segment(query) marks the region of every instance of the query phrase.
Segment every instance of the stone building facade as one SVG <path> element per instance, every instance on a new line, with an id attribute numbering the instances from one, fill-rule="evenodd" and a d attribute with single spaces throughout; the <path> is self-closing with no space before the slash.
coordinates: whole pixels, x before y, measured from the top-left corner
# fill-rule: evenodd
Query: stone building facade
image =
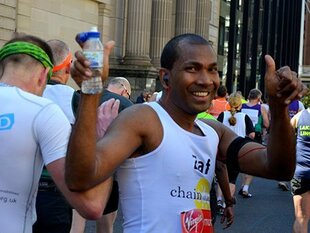
<path id="1" fill-rule="evenodd" d="M 116 45 L 110 58 L 111 62 L 110 77 L 123 76 L 128 78 L 133 88 L 133 100 L 145 89 L 154 90 L 158 88 L 156 84 L 161 51 L 165 43 L 173 36 L 188 32 L 200 34 L 212 42 L 216 52 L 217 50 L 220 2 L 216 0 L 65 0 L 1 0 L 0 5 L 0 46 L 10 39 L 13 32 L 23 32 L 35 35 L 47 40 L 56 38 L 66 41 L 73 51 L 80 49 L 74 40 L 76 34 L 82 31 L 86 31 L 92 26 L 97 26 L 102 35 L 103 42 L 114 40 Z"/>

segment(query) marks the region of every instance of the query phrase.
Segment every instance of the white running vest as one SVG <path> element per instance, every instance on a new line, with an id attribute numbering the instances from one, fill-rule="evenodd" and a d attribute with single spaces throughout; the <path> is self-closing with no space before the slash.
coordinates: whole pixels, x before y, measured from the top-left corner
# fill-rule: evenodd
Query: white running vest
<path id="1" fill-rule="evenodd" d="M 197 119 L 196 123 L 203 132 L 205 136 L 199 136 L 186 131 L 177 125 L 163 108 L 156 102 L 146 103 L 153 108 L 158 115 L 163 127 L 163 138 L 161 144 L 153 151 L 140 157 L 128 159 L 120 166 L 117 172 L 117 179 L 119 183 L 121 206 L 124 217 L 124 233 L 181 233 L 181 227 L 180 212 L 194 209 L 206 209 L 210 210 L 209 196 L 215 168 L 215 161 L 218 148 L 219 138 L 214 129 Z"/>
<path id="2" fill-rule="evenodd" d="M 222 113 L 224 113 L 223 122 L 221 122 L 235 132 L 238 136 L 245 137 L 246 135 L 246 129 L 245 118 L 246 114 L 241 112 L 239 112 L 235 113 L 234 117 L 236 118 L 237 122 L 235 126 L 230 125 L 229 121 L 228 121 L 231 116 L 231 112 L 230 111 L 226 111 Z"/>

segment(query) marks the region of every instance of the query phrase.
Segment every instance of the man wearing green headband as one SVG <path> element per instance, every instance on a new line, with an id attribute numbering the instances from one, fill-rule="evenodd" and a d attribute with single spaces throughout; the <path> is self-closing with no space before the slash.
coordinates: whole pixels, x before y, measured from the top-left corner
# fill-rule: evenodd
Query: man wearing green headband
<path id="1" fill-rule="evenodd" d="M 36 221 L 35 202 L 39 180 L 44 164 L 57 186 L 72 206 L 86 218 L 95 219 L 101 217 L 110 190 L 111 180 L 97 186 L 91 190 L 80 192 L 70 192 L 65 184 L 64 176 L 65 168 L 65 157 L 71 126 L 65 115 L 55 103 L 41 96 L 45 88 L 49 74 L 53 66 L 52 52 L 48 44 L 39 38 L 27 35 L 21 35 L 11 40 L 0 49 L 0 158 L 0 226 L 1 232 L 17 232 L 32 233 L 32 224 Z M 43 232 L 48 232 L 48 228 Z"/>

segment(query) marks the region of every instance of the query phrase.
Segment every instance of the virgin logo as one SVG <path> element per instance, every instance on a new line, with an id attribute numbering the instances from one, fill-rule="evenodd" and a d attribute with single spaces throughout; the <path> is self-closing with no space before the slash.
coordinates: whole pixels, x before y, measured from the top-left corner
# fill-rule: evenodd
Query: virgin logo
<path id="1" fill-rule="evenodd" d="M 184 225 L 188 233 L 202 233 L 203 231 L 204 226 L 203 219 L 204 219 L 203 214 L 201 210 L 191 210 L 187 212 L 186 211 L 184 218 Z"/>

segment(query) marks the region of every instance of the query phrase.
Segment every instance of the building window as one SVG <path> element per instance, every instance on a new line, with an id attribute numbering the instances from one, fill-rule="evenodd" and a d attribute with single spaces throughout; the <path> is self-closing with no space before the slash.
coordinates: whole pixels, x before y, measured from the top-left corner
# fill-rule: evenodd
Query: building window
<path id="1" fill-rule="evenodd" d="M 225 19 L 224 17 L 220 17 L 219 22 L 219 36 L 218 53 L 220 55 L 224 55 L 224 51 L 225 37 Z"/>

